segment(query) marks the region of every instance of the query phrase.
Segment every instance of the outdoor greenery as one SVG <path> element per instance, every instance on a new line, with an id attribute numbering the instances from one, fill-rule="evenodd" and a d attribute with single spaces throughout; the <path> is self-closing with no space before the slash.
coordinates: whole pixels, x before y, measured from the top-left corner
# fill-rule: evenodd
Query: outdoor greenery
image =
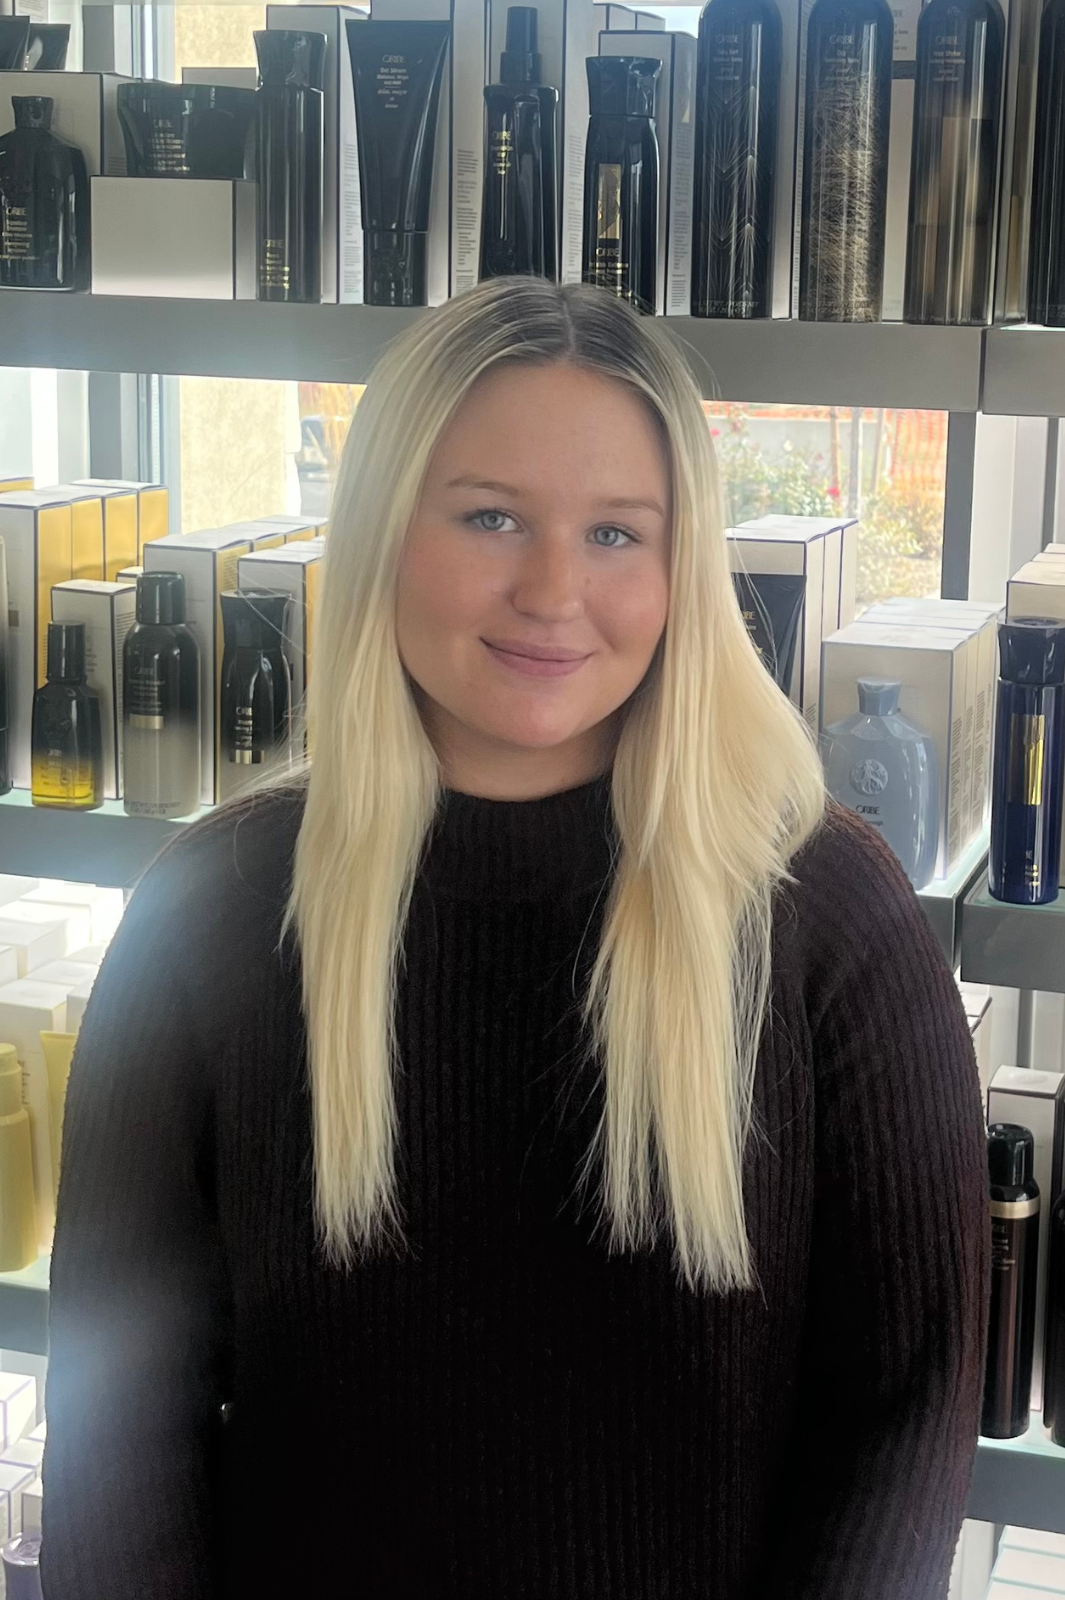
<path id="1" fill-rule="evenodd" d="M 921 595 L 937 592 L 942 536 L 942 499 L 934 493 L 897 484 L 883 475 L 877 485 L 866 492 L 861 501 L 858 573 L 858 609 L 893 595 Z M 832 515 L 847 505 L 847 483 L 833 483 L 826 458 L 787 446 L 781 451 L 763 451 L 740 416 L 711 423 L 721 471 L 727 513 L 732 524 L 774 513 L 794 515 Z"/>

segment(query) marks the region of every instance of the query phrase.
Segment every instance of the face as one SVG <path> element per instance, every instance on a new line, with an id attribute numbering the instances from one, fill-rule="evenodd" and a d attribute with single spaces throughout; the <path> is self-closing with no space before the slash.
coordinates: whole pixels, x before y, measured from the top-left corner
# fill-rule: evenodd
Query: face
<path id="1" fill-rule="evenodd" d="M 467 396 L 437 445 L 401 558 L 396 603 L 397 643 L 425 726 L 451 788 L 495 798 L 533 798 L 587 781 L 608 769 L 622 721 L 620 710 L 644 678 L 666 623 L 669 594 L 671 519 L 669 464 L 663 442 L 646 408 L 625 386 L 562 363 L 543 367 L 503 367 L 486 375 Z M 574 657 L 564 665 L 533 661 L 519 652 L 537 647 Z"/>

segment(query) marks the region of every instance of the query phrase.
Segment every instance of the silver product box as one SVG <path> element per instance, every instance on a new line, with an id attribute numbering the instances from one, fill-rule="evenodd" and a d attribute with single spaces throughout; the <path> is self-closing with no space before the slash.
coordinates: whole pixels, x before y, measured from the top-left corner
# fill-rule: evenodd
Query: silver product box
<path id="1" fill-rule="evenodd" d="M 92 177 L 91 182 L 92 293 L 99 294 L 208 299 L 254 299 L 256 295 L 256 184 L 224 179 Z"/>

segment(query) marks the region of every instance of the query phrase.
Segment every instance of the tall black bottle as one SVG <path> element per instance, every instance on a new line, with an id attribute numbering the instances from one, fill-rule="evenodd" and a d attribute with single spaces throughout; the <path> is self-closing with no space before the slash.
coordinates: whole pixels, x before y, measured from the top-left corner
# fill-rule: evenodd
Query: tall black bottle
<path id="1" fill-rule="evenodd" d="M 654 119 L 655 87 L 662 63 L 654 58 L 607 56 L 587 59 L 590 111 L 585 166 L 582 281 L 605 288 L 647 314 L 656 311 L 659 154 Z"/>
<path id="2" fill-rule="evenodd" d="M 506 49 L 501 54 L 499 83 L 484 88 L 486 111 L 485 164 L 480 266 L 480 278 L 516 274 L 557 277 L 557 203 L 554 146 L 558 90 L 540 83 L 542 67 L 537 48 L 537 12 L 534 7 L 514 6 L 507 9 Z"/>
<path id="3" fill-rule="evenodd" d="M 771 315 L 773 209 L 783 26 L 774 0 L 708 0 L 699 25 L 693 225 L 692 315 L 704 317 L 759 318 Z"/>
<path id="4" fill-rule="evenodd" d="M 289 668 L 282 649 L 287 596 L 272 591 L 226 591 L 220 596 L 225 642 L 220 683 L 220 744 L 219 795 L 224 801 L 246 788 L 249 783 L 288 763 L 291 755 L 291 685 Z"/>
<path id="5" fill-rule="evenodd" d="M 1027 321 L 1040 325 L 1065 327 L 1065 0 L 1048 0 L 1042 15 L 1039 46 L 1033 163 L 1032 211 L 1030 236 Z"/>
<path id="6" fill-rule="evenodd" d="M 79 149 L 60 140 L 50 131 L 54 104 L 52 98 L 13 95 L 14 129 L 0 138 L 0 287 L 57 290 L 87 290 L 89 286 L 89 185 L 84 157 Z"/>
<path id="7" fill-rule="evenodd" d="M 258 299 L 270 301 L 317 302 L 321 300 L 322 168 L 323 156 L 323 86 L 327 40 L 324 34 L 299 30 L 268 29 L 254 32 L 260 78 L 257 147 L 258 204 Z"/>
<path id="8" fill-rule="evenodd" d="M 815 0 L 808 28 L 800 270 L 799 316 L 804 319 L 823 321 L 876 321 L 881 319 L 887 194 L 887 168 L 894 24 L 888 0 Z"/>
<path id="9" fill-rule="evenodd" d="M 928 0 L 918 21 L 914 132 L 912 148 L 904 316 L 910 323 L 982 326 L 991 320 L 995 193 L 999 154 L 1004 37 L 1004 19 L 997 0 Z"/>
<path id="10" fill-rule="evenodd" d="M 994 1123 L 988 1129 L 988 1173 L 990 1182 L 991 1282 L 987 1356 L 980 1433 L 988 1438 L 1011 1438 L 1025 1432 L 1029 1424 L 1034 1350 L 1040 1194 L 1033 1177 L 1034 1139 L 1029 1129 L 1014 1124 Z"/>

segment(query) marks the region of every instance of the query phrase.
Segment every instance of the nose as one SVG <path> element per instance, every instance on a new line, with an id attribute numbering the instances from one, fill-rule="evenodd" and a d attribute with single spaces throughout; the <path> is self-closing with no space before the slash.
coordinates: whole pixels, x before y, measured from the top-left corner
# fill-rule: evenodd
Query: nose
<path id="1" fill-rule="evenodd" d="M 586 576 L 579 556 L 568 533 L 559 530 L 532 535 L 520 556 L 511 587 L 511 601 L 519 612 L 545 619 L 568 620 L 580 614 L 583 607 Z"/>

